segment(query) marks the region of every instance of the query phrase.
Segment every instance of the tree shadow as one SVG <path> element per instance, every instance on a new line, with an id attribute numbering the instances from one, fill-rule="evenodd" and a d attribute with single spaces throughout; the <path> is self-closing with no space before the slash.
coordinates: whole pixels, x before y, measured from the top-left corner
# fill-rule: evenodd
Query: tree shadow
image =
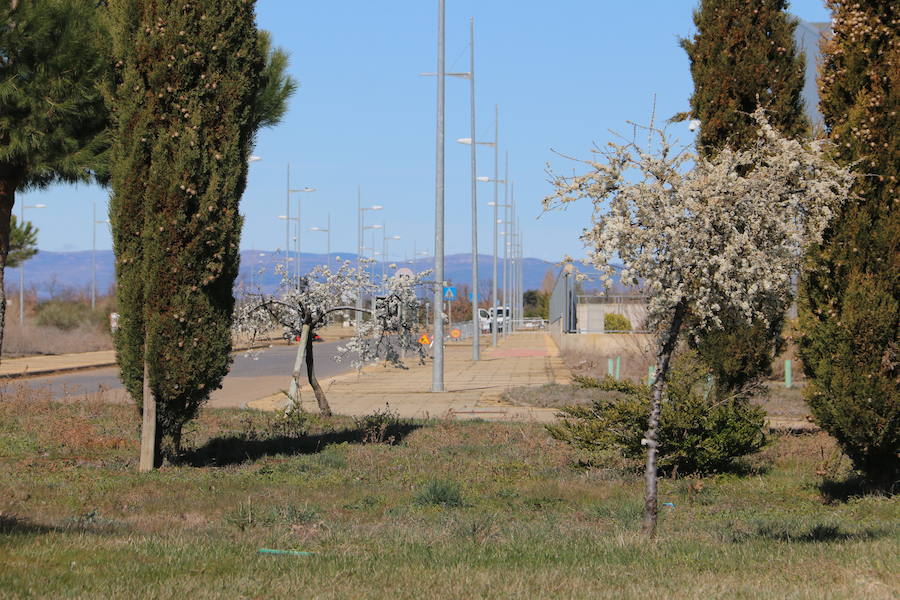
<path id="1" fill-rule="evenodd" d="M 371 431 L 361 428 L 354 428 L 345 430 L 298 436 L 275 435 L 263 438 L 249 439 L 238 434 L 213 438 L 200 447 L 183 452 L 174 464 L 196 467 L 219 467 L 251 462 L 267 456 L 315 454 L 332 444 L 348 443 L 365 444 Z M 424 425 L 418 423 L 403 422 L 389 425 L 384 432 L 384 444 L 396 444 Z"/>
<path id="2" fill-rule="evenodd" d="M 841 479 L 826 478 L 819 484 L 818 488 L 824 499 L 829 504 L 846 502 L 852 499 L 871 495 L 878 496 L 892 497 L 894 490 L 887 490 L 875 484 L 861 476 L 855 473 Z"/>
<path id="3" fill-rule="evenodd" d="M 759 526 L 754 537 L 777 541 L 797 543 L 812 543 L 850 541 L 869 541 L 883 537 L 888 534 L 885 530 L 868 528 L 860 531 L 843 531 L 838 525 L 826 524 L 818 524 L 806 529 L 794 530 L 769 524 Z"/>
<path id="4" fill-rule="evenodd" d="M 0 535 L 5 536 L 28 535 L 38 535 L 61 531 L 60 528 L 35 523 L 29 520 L 12 515 L 0 515 Z"/>

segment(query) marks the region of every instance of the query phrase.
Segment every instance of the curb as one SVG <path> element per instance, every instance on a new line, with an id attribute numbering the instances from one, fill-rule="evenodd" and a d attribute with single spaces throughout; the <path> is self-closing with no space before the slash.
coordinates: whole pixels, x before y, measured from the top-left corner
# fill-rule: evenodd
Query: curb
<path id="1" fill-rule="evenodd" d="M 117 361 L 112 361 L 70 366 L 66 366 L 51 368 L 37 368 L 32 370 L 28 369 L 18 372 L 0 374 L 0 380 L 9 380 L 28 379 L 64 373 L 83 371 L 112 367 L 117 365 Z M 242 352 L 252 349 L 259 348 L 265 348 L 274 345 L 288 345 L 274 340 L 271 342 L 263 345 L 251 346 L 244 346 L 232 349 L 231 354 Z"/>

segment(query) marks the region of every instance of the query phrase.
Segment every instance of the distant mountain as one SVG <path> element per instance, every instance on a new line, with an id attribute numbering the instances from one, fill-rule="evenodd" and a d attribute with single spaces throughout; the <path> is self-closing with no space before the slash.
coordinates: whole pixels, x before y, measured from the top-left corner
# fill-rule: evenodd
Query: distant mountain
<path id="1" fill-rule="evenodd" d="M 92 251 L 61 252 L 41 251 L 24 264 L 26 289 L 34 289 L 43 298 L 57 295 L 65 290 L 90 292 L 92 269 Z M 241 252 L 241 265 L 239 278 L 236 284 L 259 285 L 265 290 L 273 290 L 277 285 L 278 279 L 274 273 L 274 265 L 283 261 L 283 254 L 270 251 L 246 250 Z M 454 254 L 445 256 L 445 279 L 452 284 L 469 287 L 471 282 L 471 254 Z M 548 270 L 556 277 L 561 269 L 557 264 L 536 258 L 524 258 L 523 263 L 525 289 L 539 289 Z M 114 281 L 114 260 L 112 250 L 96 251 L 96 277 L 98 294 L 105 294 L 112 288 Z M 480 287 L 489 291 L 492 278 L 492 256 L 480 254 L 478 258 Z M 305 273 L 316 265 L 325 263 L 328 258 L 323 254 L 303 253 L 300 270 Z M 393 261 L 398 266 L 405 266 L 420 271 L 433 268 L 433 258 L 421 258 L 415 261 Z M 7 268 L 5 278 L 7 290 L 18 289 L 19 281 L 19 268 Z M 348 253 L 332 253 L 329 258 L 336 263 L 339 259 L 356 261 L 356 255 Z M 579 263 L 578 270 L 589 276 L 596 275 L 596 271 Z M 584 284 L 585 289 L 596 289 L 602 287 L 600 283 L 588 281 Z M 498 284 L 502 286 L 502 260 L 498 260 Z M 374 267 L 376 274 L 380 274 L 382 266 L 379 262 Z M 387 264 L 386 273 L 391 270 Z"/>

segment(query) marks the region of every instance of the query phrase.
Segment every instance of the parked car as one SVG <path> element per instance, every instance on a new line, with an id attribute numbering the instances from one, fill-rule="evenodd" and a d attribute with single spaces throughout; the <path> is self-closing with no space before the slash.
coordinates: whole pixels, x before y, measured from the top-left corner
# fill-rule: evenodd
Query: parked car
<path id="1" fill-rule="evenodd" d="M 301 337 L 301 333 L 296 330 L 290 330 L 286 328 L 285 329 L 282 336 L 287 342 L 289 344 L 293 342 L 299 342 Z M 322 342 L 323 340 L 318 333 L 313 332 L 313 342 Z"/>

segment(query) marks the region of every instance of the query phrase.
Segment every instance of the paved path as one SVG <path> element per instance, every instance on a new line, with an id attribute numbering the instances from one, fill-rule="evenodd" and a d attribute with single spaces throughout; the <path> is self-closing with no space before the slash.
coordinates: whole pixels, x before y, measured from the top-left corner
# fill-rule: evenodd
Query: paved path
<path id="1" fill-rule="evenodd" d="M 468 342 L 448 343 L 445 349 L 444 393 L 430 393 L 432 378 L 431 360 L 425 365 L 412 365 L 405 370 L 382 366 L 366 367 L 360 375 L 352 374 L 320 379 L 334 413 L 360 416 L 383 408 L 387 404 L 402 417 L 442 417 L 547 422 L 554 419 L 555 409 L 514 406 L 502 402 L 501 397 L 506 390 L 514 387 L 569 383 L 570 375 L 559 357 L 555 344 L 547 334 L 537 332 L 513 334 L 501 341 L 497 348 L 491 348 L 488 336 L 483 338 L 482 361 L 471 361 L 471 346 Z M 287 401 L 283 394 L 275 394 L 262 399 L 248 402 L 248 407 L 266 410 L 277 410 L 286 406 Z M 312 412 L 317 410 L 313 394 L 307 385 L 301 388 L 301 405 Z"/>
<path id="2" fill-rule="evenodd" d="M 53 399 L 71 399 L 94 396 L 101 392 L 105 399 L 112 402 L 131 402 L 120 381 L 117 367 L 104 365 L 115 364 L 112 351 L 77 354 L 9 359 L 3 363 L 7 373 L 7 385 L 16 386 L 22 385 L 49 395 Z M 244 407 L 248 401 L 273 394 L 288 386 L 296 352 L 297 345 L 275 345 L 260 351 L 256 358 L 236 351 L 231 369 L 221 388 L 212 393 L 209 406 L 220 407 Z M 318 372 L 323 379 L 350 371 L 349 362 L 337 363 L 334 359 L 341 341 L 327 341 L 313 345 Z"/>

